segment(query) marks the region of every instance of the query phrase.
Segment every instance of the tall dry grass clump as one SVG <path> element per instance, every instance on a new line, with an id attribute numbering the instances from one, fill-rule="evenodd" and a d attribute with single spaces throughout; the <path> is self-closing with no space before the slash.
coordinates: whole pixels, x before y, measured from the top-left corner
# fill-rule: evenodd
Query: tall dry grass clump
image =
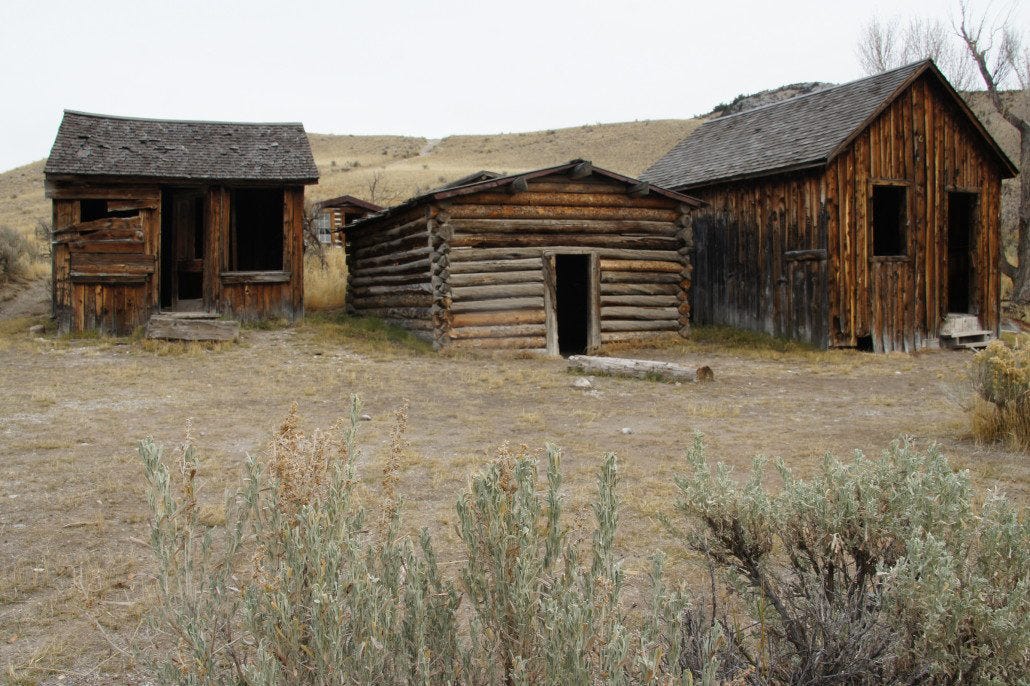
<path id="1" fill-rule="evenodd" d="M 15 280 L 26 280 L 42 277 L 46 272 L 48 267 L 43 260 L 41 250 L 38 243 L 24 234 L 7 226 L 0 226 L 0 285 Z"/>
<path id="2" fill-rule="evenodd" d="M 305 308 L 309 310 L 329 310 L 342 308 L 345 301 L 347 278 L 347 269 L 344 250 L 340 247 L 327 247 L 324 251 L 324 261 L 316 254 L 308 252 L 304 258 L 304 272 Z"/>
<path id="3" fill-rule="evenodd" d="M 992 341 L 986 349 L 976 354 L 971 365 L 971 382 L 977 396 L 971 411 L 972 432 L 975 438 L 983 442 L 1004 442 L 1019 450 L 1030 451 L 1030 337 L 1022 336 L 1014 339 L 1010 345 L 1000 341 Z"/>
<path id="4" fill-rule="evenodd" d="M 550 445 L 540 463 L 523 452 L 506 450 L 474 477 L 456 502 L 459 552 L 448 574 L 441 571 L 428 529 L 413 539 L 401 535 L 395 460 L 387 460 L 381 506 L 370 518 L 355 497 L 361 455 L 354 446 L 359 407 L 354 400 L 349 422 L 305 435 L 295 408 L 275 434 L 267 460 L 247 459 L 243 484 L 227 499 L 225 520 L 205 523 L 199 512 L 198 456 L 187 441 L 171 471 L 152 441 L 139 445 L 146 476 L 160 600 L 156 673 L 161 682 L 179 684 L 705 684 L 769 685 L 1015 683 L 1025 675 L 1030 646 L 1030 523 L 1003 496 L 974 494 L 966 472 L 954 473 L 941 455 L 898 442 L 879 459 L 826 460 L 821 471 L 806 482 L 780 465 L 781 488 L 767 490 L 761 461 L 745 484 L 733 479 L 724 467 L 709 468 L 700 437 L 690 451 L 687 475 L 679 479 L 681 524 L 668 520 L 688 550 L 678 577 L 709 576 L 696 590 L 672 587 L 665 581 L 665 556 L 655 553 L 644 598 L 630 604 L 623 597 L 625 577 L 615 546 L 620 517 L 618 460 L 609 452 L 600 463 L 590 531 L 571 530 L 563 511 L 561 451 Z M 399 411 L 392 447 L 402 451 L 406 410 Z"/>

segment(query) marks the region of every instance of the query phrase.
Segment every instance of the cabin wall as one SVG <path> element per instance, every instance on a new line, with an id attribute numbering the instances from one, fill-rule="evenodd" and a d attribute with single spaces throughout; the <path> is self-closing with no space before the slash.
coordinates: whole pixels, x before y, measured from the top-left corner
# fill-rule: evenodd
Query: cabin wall
<path id="1" fill-rule="evenodd" d="M 399 215 L 387 226 L 377 226 L 369 230 L 348 230 L 346 234 L 346 258 L 348 269 L 346 306 L 349 313 L 362 316 L 373 316 L 403 327 L 428 340 L 434 340 L 433 303 L 431 280 L 432 249 L 430 243 L 428 207 L 421 207 Z"/>
<path id="2" fill-rule="evenodd" d="M 206 238 L 209 258 L 205 266 L 205 300 L 208 307 L 229 316 L 245 321 L 278 316 L 293 321 L 303 316 L 304 310 L 303 218 L 304 186 L 286 187 L 283 193 L 283 269 L 274 271 L 230 271 L 230 210 L 231 189 L 220 186 L 212 186 L 207 191 Z"/>
<path id="3" fill-rule="evenodd" d="M 67 182 L 49 183 L 47 192 L 53 201 L 53 314 L 61 332 L 97 331 L 108 335 L 128 335 L 160 308 L 161 187 Z M 283 215 L 284 251 L 283 270 L 274 272 L 228 272 L 229 190 L 222 186 L 211 186 L 206 189 L 203 297 L 206 307 L 243 320 L 273 316 L 294 319 L 303 314 L 303 186 L 285 188 Z M 104 200 L 109 210 L 138 211 L 138 216 L 106 218 L 82 223 L 80 209 L 83 200 Z"/>
<path id="4" fill-rule="evenodd" d="M 689 318 L 687 295 L 690 285 L 686 207 L 659 195 L 631 196 L 623 184 L 591 177 L 576 180 L 545 177 L 529 182 L 526 192 L 509 193 L 506 189 L 461 196 L 452 203 L 438 203 L 432 211 L 434 281 L 432 297 L 446 315 L 435 322 L 435 341 L 440 347 L 513 348 L 558 352 L 555 289 L 555 256 L 566 254 L 590 255 L 590 309 L 588 347 L 594 348 L 606 342 L 678 332 L 686 334 Z"/>
<path id="5" fill-rule="evenodd" d="M 160 194 L 156 187 L 141 187 L 66 184 L 48 187 L 48 194 L 53 200 L 52 258 L 53 262 L 53 315 L 60 331 L 65 333 L 93 330 L 112 335 L 126 335 L 145 322 L 158 305 L 157 257 L 160 240 Z M 111 210 L 136 211 L 136 216 L 81 221 L 80 209 L 82 200 L 103 200 Z"/>
<path id="6" fill-rule="evenodd" d="M 694 323 L 722 325 L 761 331 L 774 335 L 808 342 L 821 347 L 827 345 L 827 234 L 832 222 L 826 207 L 827 190 L 819 172 L 808 172 L 724 185 L 690 192 L 709 204 L 694 214 L 694 275 L 691 298 Z"/>
<path id="7" fill-rule="evenodd" d="M 736 326 L 809 342 L 818 346 L 871 346 L 875 351 L 917 350 L 938 336 L 940 321 L 947 312 L 947 239 L 949 190 L 978 193 L 976 242 L 971 255 L 975 268 L 975 310 L 983 327 L 997 332 L 1000 321 L 999 219 L 1000 205 L 1000 172 L 975 131 L 935 83 L 927 78 L 918 80 L 865 128 L 824 170 L 794 173 L 689 190 L 710 205 L 695 214 L 696 268 L 692 300 L 695 322 Z M 873 256 L 872 193 L 877 183 L 906 187 L 907 244 L 904 256 Z"/>
<path id="8" fill-rule="evenodd" d="M 982 140 L 937 85 L 925 77 L 917 81 L 868 126 L 826 170 L 826 184 L 834 204 L 831 211 L 833 228 L 830 233 L 831 317 L 834 345 L 856 345 L 861 337 L 869 337 L 875 350 L 916 350 L 937 337 L 942 317 L 947 313 L 947 239 L 949 191 L 971 191 L 979 194 L 976 244 L 972 251 L 976 278 L 976 302 L 974 308 L 982 326 L 997 333 L 1000 322 L 999 218 L 1000 210 L 1000 170 L 988 156 Z M 873 185 L 879 181 L 903 183 L 908 190 L 908 244 L 905 259 L 873 257 L 870 209 Z"/>

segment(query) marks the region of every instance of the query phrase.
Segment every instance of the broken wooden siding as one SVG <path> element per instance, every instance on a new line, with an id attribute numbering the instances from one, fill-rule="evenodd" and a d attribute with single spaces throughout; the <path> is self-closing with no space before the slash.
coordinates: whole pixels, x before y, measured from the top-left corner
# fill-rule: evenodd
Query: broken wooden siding
<path id="1" fill-rule="evenodd" d="M 53 234 L 52 238 L 53 280 L 53 313 L 61 332 L 93 330 L 115 335 L 126 335 L 142 324 L 158 303 L 157 268 L 157 253 L 160 237 L 160 194 L 156 187 L 107 188 L 89 185 L 76 188 L 62 188 L 53 190 Z M 136 216 L 106 218 L 81 222 L 81 200 L 106 200 L 108 210 L 137 211 Z"/>
<path id="2" fill-rule="evenodd" d="M 162 187 L 152 186 L 63 182 L 50 184 L 48 194 L 53 200 L 53 313 L 61 332 L 97 331 L 112 335 L 128 335 L 160 308 L 160 265 Z M 291 320 L 303 314 L 303 185 L 284 188 L 283 217 L 283 269 L 272 272 L 229 272 L 228 249 L 230 189 L 216 184 L 205 189 L 203 302 L 206 308 L 239 318 L 284 317 Z M 138 216 L 106 218 L 81 222 L 81 205 L 83 201 L 104 200 L 109 211 L 138 211 Z"/>

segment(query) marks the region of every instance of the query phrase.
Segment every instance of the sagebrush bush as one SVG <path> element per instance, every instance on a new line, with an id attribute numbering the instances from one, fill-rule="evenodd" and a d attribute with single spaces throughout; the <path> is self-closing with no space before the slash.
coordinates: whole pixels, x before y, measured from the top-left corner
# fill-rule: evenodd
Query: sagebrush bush
<path id="1" fill-rule="evenodd" d="M 970 376 L 973 388 L 981 402 L 974 404 L 972 410 L 972 427 L 975 438 L 984 442 L 1006 441 L 1018 449 L 1030 452 L 1030 337 L 1017 337 L 1010 346 L 1001 341 L 992 341 L 985 350 L 978 352 L 973 359 Z"/>
<path id="2" fill-rule="evenodd" d="M 387 459 L 375 517 L 368 517 L 356 499 L 359 454 L 354 446 L 359 407 L 354 400 L 350 418 L 325 431 L 302 432 L 295 407 L 272 439 L 267 460 L 248 459 L 242 486 L 226 500 L 225 518 L 206 516 L 199 505 L 198 457 L 188 438 L 171 470 L 151 440 L 139 445 L 147 480 L 161 609 L 158 675 L 163 683 L 192 684 L 707 684 L 1003 684 L 1023 681 L 1030 656 L 1030 528 L 1024 515 L 995 492 L 978 502 L 966 472 L 954 473 L 940 453 L 897 442 L 877 460 L 856 456 L 850 464 L 828 457 L 814 477 L 803 481 L 778 464 L 781 489 L 769 491 L 761 459 L 743 485 L 722 466 L 710 468 L 700 436 L 689 452 L 690 472 L 679 479 L 684 544 L 702 555 L 700 569 L 677 569 L 679 578 L 709 578 L 690 592 L 666 583 L 662 553 L 653 557 L 648 601 L 628 607 L 622 598 L 624 576 L 614 548 L 619 518 L 617 459 L 607 453 L 598 472 L 593 531 L 582 546 L 564 524 L 560 450 L 548 446 L 543 476 L 535 459 L 506 450 L 476 476 L 457 501 L 459 557 L 454 573 L 442 574 L 427 529 L 414 540 L 402 536 L 395 493 L 397 460 Z M 406 415 L 401 409 L 391 445 L 400 452 Z"/>
<path id="3" fill-rule="evenodd" d="M 274 437 L 267 466 L 249 458 L 243 485 L 227 501 L 225 522 L 205 527 L 197 505 L 197 454 L 189 442 L 180 450 L 177 468 L 170 471 L 152 441 L 140 443 L 151 510 L 151 542 L 157 557 L 161 613 L 157 627 L 172 643 L 168 660 L 156 670 L 162 682 L 189 684 L 375 683 L 480 684 L 573 684 L 692 683 L 692 675 L 681 662 L 683 594 L 665 587 L 660 557 L 653 562 L 651 607 L 634 629 L 629 628 L 619 601 L 623 574 L 612 550 L 618 516 L 616 459 L 606 455 L 598 477 L 595 530 L 586 557 L 567 541 L 561 514 L 559 450 L 548 448 L 545 494 L 539 493 L 536 461 L 523 456 L 504 455 L 471 480 L 468 491 L 458 500 L 459 530 L 465 558 L 453 580 L 440 574 L 428 530 L 416 542 L 400 536 L 397 515 L 373 522 L 353 500 L 356 481 L 354 434 L 359 407 L 353 404 L 351 421 L 305 437 L 293 412 Z M 713 683 L 711 670 L 698 674 L 702 683 Z M 384 502 L 383 511 L 396 513 L 396 507 Z"/>
<path id="4" fill-rule="evenodd" d="M 709 558 L 729 597 L 738 601 L 739 614 L 711 615 L 728 636 L 719 663 L 733 667 L 724 676 L 758 684 L 1015 683 L 1026 677 L 1030 656 L 1030 526 L 1001 495 L 991 493 L 980 508 L 966 472 L 954 473 L 938 450 L 917 451 L 908 443 L 897 442 L 877 460 L 857 454 L 852 464 L 826 457 L 820 471 L 809 480 L 798 479 L 782 464 L 776 465 L 782 487 L 773 494 L 765 485 L 764 461 L 757 460 L 746 484 L 738 484 L 721 465 L 714 470 L 706 462 L 704 446 L 699 437 L 690 453 L 693 472 L 677 481 L 683 496 L 678 508 L 687 516 L 689 546 Z"/>
<path id="5" fill-rule="evenodd" d="M 38 258 L 36 247 L 27 236 L 7 226 L 0 226 L 0 284 L 11 280 L 29 277 L 33 271 L 33 264 Z"/>

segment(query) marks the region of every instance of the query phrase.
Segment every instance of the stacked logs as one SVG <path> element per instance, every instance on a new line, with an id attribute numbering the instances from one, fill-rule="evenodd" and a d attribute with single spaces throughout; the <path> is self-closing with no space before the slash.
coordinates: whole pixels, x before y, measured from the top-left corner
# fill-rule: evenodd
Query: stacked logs
<path id="1" fill-rule="evenodd" d="M 378 317 L 388 323 L 401 326 L 428 340 L 433 340 L 433 328 L 431 316 L 434 299 L 431 281 L 431 268 L 433 253 L 428 236 L 429 215 L 425 207 L 400 215 L 392 225 L 381 230 L 369 231 L 352 230 L 348 232 L 346 254 L 348 273 L 347 312 L 354 315 Z"/>
<path id="2" fill-rule="evenodd" d="M 353 314 L 379 317 L 412 330 L 440 348 L 521 349 L 557 352 L 555 256 L 569 254 L 590 255 L 591 311 L 588 316 L 591 345 L 618 340 L 688 332 L 691 238 L 688 215 L 691 208 L 670 197 L 633 189 L 613 179 L 569 175 L 517 180 L 509 186 L 436 199 L 429 197 L 387 218 L 356 223 L 348 233 L 348 310 Z"/>

